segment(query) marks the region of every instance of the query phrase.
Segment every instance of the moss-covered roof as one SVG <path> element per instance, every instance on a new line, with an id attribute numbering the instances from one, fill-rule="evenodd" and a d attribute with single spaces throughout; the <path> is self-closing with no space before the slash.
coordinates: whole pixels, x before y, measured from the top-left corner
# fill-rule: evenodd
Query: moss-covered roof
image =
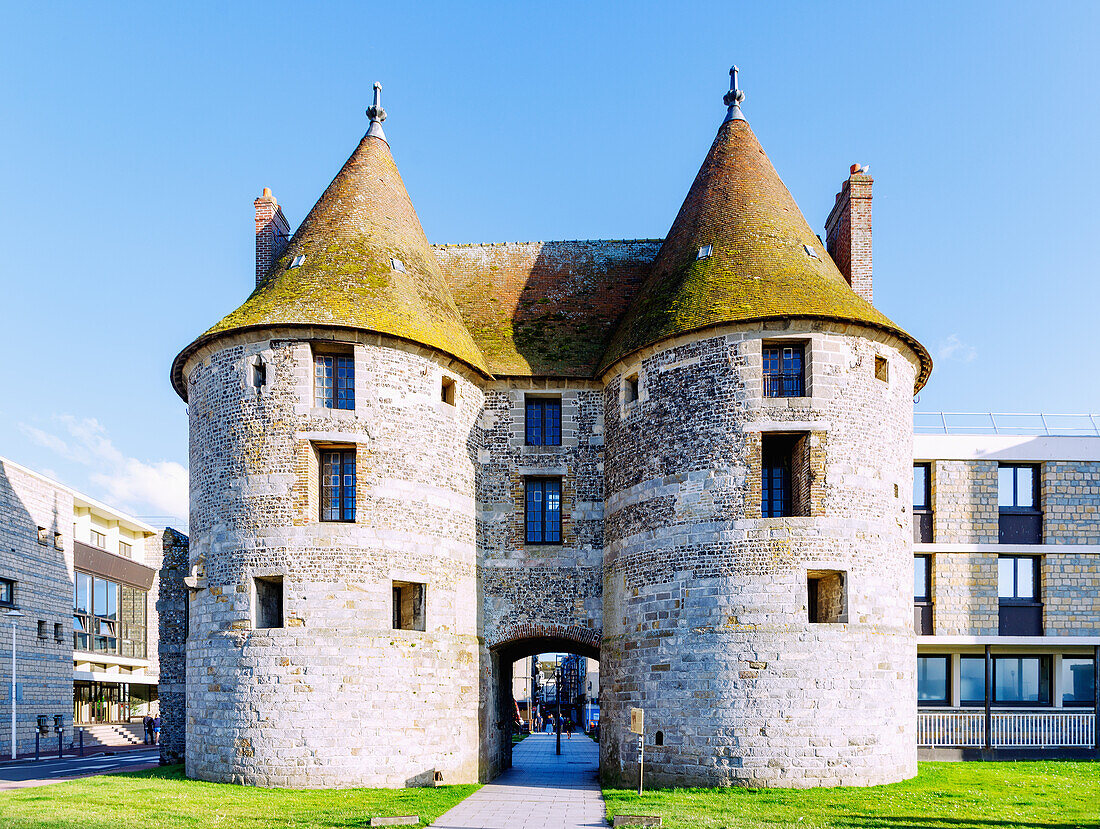
<path id="1" fill-rule="evenodd" d="M 352 328 L 390 335 L 439 349 L 487 375 L 488 365 L 466 328 L 410 200 L 386 141 L 366 135 L 290 240 L 284 252 L 246 301 L 207 331 L 177 358 L 179 365 L 193 349 L 217 335 L 257 326 L 306 325 Z M 298 266 L 292 264 L 298 256 L 305 256 Z M 392 266 L 396 259 L 405 270 Z"/>
<path id="2" fill-rule="evenodd" d="M 660 240 L 597 241 L 593 240 L 435 246 L 434 251 L 469 331 L 485 357 L 490 370 L 495 376 L 593 377 L 618 320 L 640 287 L 659 248 Z"/>
<path id="3" fill-rule="evenodd" d="M 926 351 L 916 340 L 852 290 L 812 231 L 745 120 L 724 122 L 653 264 L 650 275 L 619 324 L 599 367 L 600 372 L 633 352 L 667 338 L 721 324 L 783 318 L 811 318 L 860 323 L 888 331 L 911 345 L 922 364 L 916 388 L 923 386 L 932 363 Z M 711 256 L 698 260 L 698 251 L 711 244 Z"/>

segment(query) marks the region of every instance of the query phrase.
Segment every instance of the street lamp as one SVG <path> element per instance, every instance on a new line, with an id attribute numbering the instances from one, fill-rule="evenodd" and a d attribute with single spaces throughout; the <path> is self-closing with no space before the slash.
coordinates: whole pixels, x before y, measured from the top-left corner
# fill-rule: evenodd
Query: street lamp
<path id="1" fill-rule="evenodd" d="M 25 616 L 18 610 L 12 607 L 4 614 L 12 620 L 11 682 L 10 691 L 11 713 L 11 759 L 17 759 L 16 728 L 16 619 Z"/>

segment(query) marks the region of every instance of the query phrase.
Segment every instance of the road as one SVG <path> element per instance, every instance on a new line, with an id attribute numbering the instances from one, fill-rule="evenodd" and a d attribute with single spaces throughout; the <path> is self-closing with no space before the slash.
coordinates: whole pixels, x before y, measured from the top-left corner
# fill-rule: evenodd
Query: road
<path id="1" fill-rule="evenodd" d="M 48 759 L 39 761 L 27 760 L 0 764 L 0 791 L 50 784 L 78 778 L 119 771 L 134 771 L 159 766 L 159 748 L 151 747 L 147 749 L 129 750 L 110 755 L 99 755 L 80 758 Z"/>

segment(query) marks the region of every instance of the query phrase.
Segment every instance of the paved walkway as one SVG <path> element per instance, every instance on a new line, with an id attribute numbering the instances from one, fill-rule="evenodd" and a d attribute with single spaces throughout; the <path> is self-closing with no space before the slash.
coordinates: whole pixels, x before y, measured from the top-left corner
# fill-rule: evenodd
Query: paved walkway
<path id="1" fill-rule="evenodd" d="M 581 732 L 569 739 L 562 737 L 562 755 L 555 755 L 555 735 L 536 734 L 529 736 L 513 748 L 513 767 L 450 810 L 433 823 L 431 829 L 580 829 L 584 827 L 607 827 L 606 812 L 597 776 L 599 757 L 598 745 Z"/>
<path id="2" fill-rule="evenodd" d="M 0 791 L 44 785 L 100 774 L 123 771 L 135 771 L 159 766 L 159 748 L 147 746 L 139 750 L 130 750 L 111 755 L 98 755 L 81 758 L 69 757 L 62 759 L 45 759 L 38 761 L 17 761 L 0 764 Z"/>

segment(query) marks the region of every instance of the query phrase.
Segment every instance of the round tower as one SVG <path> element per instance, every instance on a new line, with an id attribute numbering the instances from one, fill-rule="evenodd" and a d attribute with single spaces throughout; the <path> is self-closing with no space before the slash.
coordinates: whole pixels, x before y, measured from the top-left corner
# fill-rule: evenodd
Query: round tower
<path id="1" fill-rule="evenodd" d="M 621 323 L 600 369 L 605 384 L 606 530 L 601 688 L 601 771 L 608 782 L 632 786 L 637 780 L 637 740 L 628 730 L 630 707 L 645 709 L 646 780 L 655 785 L 819 786 L 880 784 L 916 774 L 916 696 L 911 584 L 912 396 L 925 382 L 932 363 L 923 347 L 851 289 L 809 227 L 740 112 L 743 96 L 734 84 L 726 98 L 728 114 L 654 263 L 650 276 Z"/>
<path id="2" fill-rule="evenodd" d="M 185 349 L 173 363 L 172 383 L 190 407 L 191 559 L 187 669 L 186 774 L 203 779 L 288 787 L 399 786 L 478 780 L 478 678 L 473 429 L 483 403 L 484 359 L 466 330 L 406 192 L 381 127 L 383 113 L 377 91 L 369 130 L 247 301 Z"/>

